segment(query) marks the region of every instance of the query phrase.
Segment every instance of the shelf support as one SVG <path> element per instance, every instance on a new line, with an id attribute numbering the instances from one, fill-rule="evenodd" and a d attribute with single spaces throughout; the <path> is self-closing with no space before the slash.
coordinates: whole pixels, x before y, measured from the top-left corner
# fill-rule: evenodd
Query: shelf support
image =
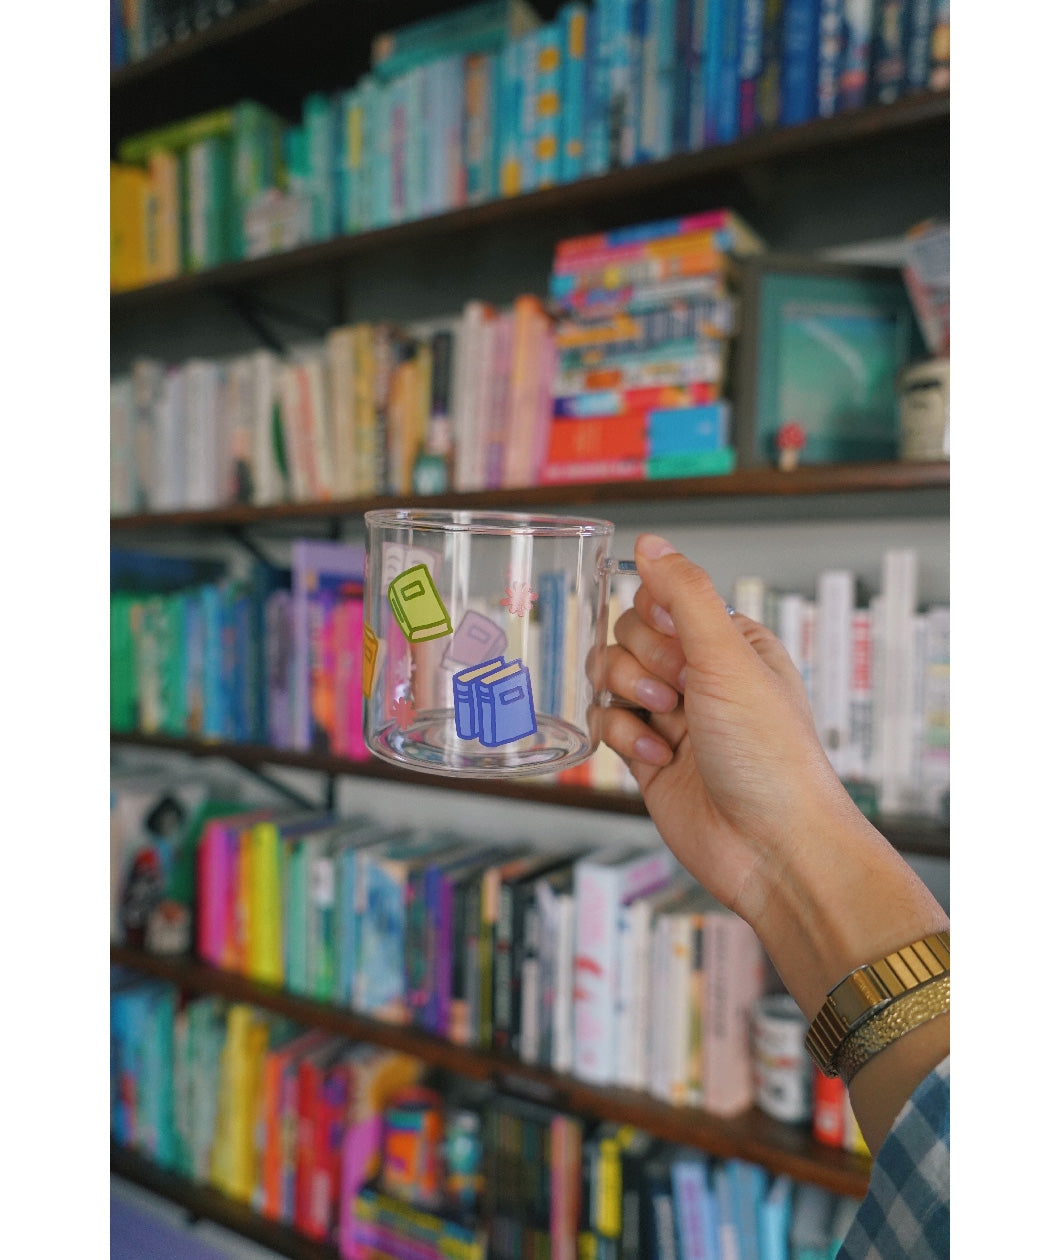
<path id="1" fill-rule="evenodd" d="M 289 786 L 259 767 L 253 766 L 240 762 L 240 767 L 264 785 L 280 794 L 299 807 L 308 810 L 316 810 L 321 808 L 320 802 Z M 334 806 L 334 781 L 329 777 L 324 806 L 329 812 Z"/>

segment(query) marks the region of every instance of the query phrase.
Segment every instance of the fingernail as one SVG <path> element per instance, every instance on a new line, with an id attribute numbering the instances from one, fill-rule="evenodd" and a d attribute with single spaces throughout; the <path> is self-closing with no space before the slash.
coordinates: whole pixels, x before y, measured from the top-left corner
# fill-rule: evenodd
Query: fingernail
<path id="1" fill-rule="evenodd" d="M 679 691 L 683 693 L 686 687 L 687 673 L 687 668 L 683 667 L 681 670 L 677 680 L 677 687 Z"/>
<path id="2" fill-rule="evenodd" d="M 669 762 L 671 755 L 671 749 L 660 741 L 648 736 L 642 736 L 636 740 L 633 750 L 636 759 L 650 764 L 663 765 Z"/>
<path id="3" fill-rule="evenodd" d="M 672 689 L 662 682 L 647 678 L 642 678 L 636 684 L 635 693 L 638 700 L 648 709 L 657 712 L 667 712 L 674 706 L 675 700 Z"/>
<path id="4" fill-rule="evenodd" d="M 676 636 L 676 626 L 671 616 L 667 610 L 656 604 L 652 607 L 650 615 L 657 629 L 663 633 L 672 636 Z"/>
<path id="5" fill-rule="evenodd" d="M 638 539 L 636 549 L 648 559 L 653 560 L 676 552 L 676 548 L 660 536 L 652 534 L 644 534 Z"/>

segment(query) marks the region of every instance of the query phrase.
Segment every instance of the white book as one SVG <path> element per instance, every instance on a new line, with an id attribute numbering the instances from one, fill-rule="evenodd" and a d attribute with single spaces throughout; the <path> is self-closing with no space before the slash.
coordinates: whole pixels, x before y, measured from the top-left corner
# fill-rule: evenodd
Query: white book
<path id="1" fill-rule="evenodd" d="M 766 587 L 763 578 L 752 576 L 743 576 L 736 579 L 733 586 L 732 605 L 735 611 L 759 623 L 764 623 Z"/>
<path id="2" fill-rule="evenodd" d="M 552 1036 L 551 1067 L 558 1072 L 570 1072 L 574 1066 L 574 960 L 576 911 L 575 898 L 573 893 L 557 896 L 557 937 Z"/>
<path id="3" fill-rule="evenodd" d="M 803 624 L 806 602 L 805 597 L 798 593 L 783 593 L 778 596 L 777 605 L 777 635 L 797 669 L 802 673 L 803 641 Z"/>
<path id="4" fill-rule="evenodd" d="M 816 603 L 810 599 L 803 605 L 802 646 L 800 664 L 800 672 L 812 709 L 814 708 L 817 688 L 817 621 L 818 613 Z"/>
<path id="5" fill-rule="evenodd" d="M 690 1101 L 688 1089 L 688 1063 L 692 1013 L 691 999 L 692 947 L 693 926 L 691 912 L 687 909 L 680 909 L 666 916 L 670 920 L 669 935 L 669 961 L 668 982 L 671 1016 L 667 1026 L 668 1040 L 668 1066 L 665 1099 L 682 1106 Z"/>
<path id="6" fill-rule="evenodd" d="M 158 360 L 141 358 L 134 361 L 132 368 L 134 415 L 133 442 L 133 501 L 135 511 L 154 511 L 157 506 L 157 460 L 156 453 L 158 412 L 165 372 L 164 365 Z"/>
<path id="7" fill-rule="evenodd" d="M 187 439 L 186 428 L 186 379 L 182 368 L 167 369 L 157 416 L 155 453 L 156 459 L 155 483 L 157 488 L 156 506 L 159 511 L 177 510 L 184 507 L 187 501 L 186 470 L 184 453 Z"/>
<path id="8" fill-rule="evenodd" d="M 308 454 L 308 495 L 314 501 L 332 498 L 334 490 L 334 442 L 332 438 L 326 380 L 326 366 L 324 354 L 316 347 L 299 352 L 300 421 L 307 429 L 306 437 Z"/>
<path id="9" fill-rule="evenodd" d="M 280 360 L 272 351 L 262 350 L 251 354 L 253 431 L 252 459 L 253 502 L 259 506 L 283 501 L 285 493 L 275 449 L 276 437 L 274 426 L 278 401 L 278 376 Z"/>
<path id="10" fill-rule="evenodd" d="M 946 606 L 931 606 L 925 616 L 923 700 L 923 721 L 919 754 L 918 774 L 923 811 L 934 818 L 944 813 L 944 798 L 948 792 L 950 779 L 950 609 Z"/>
<path id="11" fill-rule="evenodd" d="M 186 499 L 188 508 L 207 509 L 216 506 L 219 500 L 218 488 L 219 372 L 215 362 L 204 359 L 191 359 L 185 365 L 187 442 L 185 453 Z"/>
<path id="12" fill-rule="evenodd" d="M 291 500 L 297 502 L 307 501 L 310 497 L 309 465 L 311 456 L 308 445 L 308 429 L 302 418 L 302 397 L 298 380 L 298 365 L 285 362 L 280 365 L 278 376 L 278 398 L 282 424 L 283 441 L 287 471 L 288 492 Z"/>
<path id="13" fill-rule="evenodd" d="M 814 715 L 819 737 L 837 774 L 846 777 L 850 756 L 851 730 L 850 690 L 852 670 L 852 620 L 855 604 L 855 579 L 852 570 L 826 570 L 818 576 L 816 587 L 817 621 L 817 638 L 816 657 L 818 665 L 814 698 Z"/>
<path id="14" fill-rule="evenodd" d="M 651 945 L 651 1019 L 648 1048 L 648 1091 L 663 1100 L 669 1100 L 669 1061 L 672 1042 L 672 1012 L 670 988 L 669 947 L 670 917 L 661 914 L 653 923 Z"/>
<path id="15" fill-rule="evenodd" d="M 616 991 L 616 1039 L 617 1043 L 615 1081 L 620 1084 L 627 1084 L 632 1076 L 635 1034 L 635 985 L 636 961 L 632 905 L 620 907 L 618 934 L 618 965 Z"/>
<path id="16" fill-rule="evenodd" d="M 130 513 L 135 509 L 134 492 L 134 398 L 133 383 L 130 375 L 112 379 L 110 383 L 110 509 L 112 514 Z"/>
<path id="17" fill-rule="evenodd" d="M 877 706 L 876 732 L 880 751 L 880 781 L 879 806 L 882 813 L 901 813 L 913 783 L 914 739 L 912 725 L 915 659 L 914 628 L 917 582 L 917 553 L 911 549 L 894 549 L 886 552 L 883 559 L 882 604 L 882 637 L 881 704 Z"/>
<path id="18" fill-rule="evenodd" d="M 672 853 L 661 845 L 649 850 L 602 849 L 578 861 L 574 869 L 574 892 L 576 911 L 574 1013 L 575 1073 L 584 1079 L 600 1083 L 614 1082 L 616 1067 L 616 1006 L 618 922 L 620 908 L 632 899 L 666 883 L 676 865 Z"/>
<path id="19" fill-rule="evenodd" d="M 873 615 L 869 609 L 855 609 L 851 619 L 850 745 L 846 776 L 853 780 L 868 781 L 873 777 L 874 646 Z"/>
<path id="20" fill-rule="evenodd" d="M 254 409 L 254 370 L 250 355 L 231 359 L 226 365 L 224 388 L 225 406 L 221 492 L 225 503 L 250 503 L 253 499 Z"/>
<path id="21" fill-rule="evenodd" d="M 481 488 L 474 480 L 478 450 L 482 442 L 480 396 L 485 383 L 482 368 L 486 351 L 484 329 L 494 313 L 487 304 L 473 300 L 465 305 L 461 320 L 455 362 L 456 368 L 454 384 L 453 427 L 455 451 L 454 484 L 456 490 L 463 491 Z"/>

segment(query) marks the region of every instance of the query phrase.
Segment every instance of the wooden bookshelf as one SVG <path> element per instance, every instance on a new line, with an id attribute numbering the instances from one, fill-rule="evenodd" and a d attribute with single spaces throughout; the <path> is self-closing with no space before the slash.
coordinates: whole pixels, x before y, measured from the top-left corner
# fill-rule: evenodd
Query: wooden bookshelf
<path id="1" fill-rule="evenodd" d="M 289 1226 L 270 1221 L 248 1206 L 207 1185 L 196 1183 L 161 1167 L 133 1151 L 111 1141 L 110 1168 L 113 1173 L 186 1209 L 191 1216 L 215 1222 L 291 1260 L 339 1260 L 339 1253 L 336 1247 L 314 1241 Z"/>
<path id="2" fill-rule="evenodd" d="M 163 528 L 227 528 L 320 521 L 337 522 L 362 515 L 366 510 L 399 506 L 476 510 L 538 510 L 562 504 L 564 509 L 681 500 L 733 500 L 762 497 L 784 500 L 847 493 L 897 492 L 950 489 L 949 463 L 876 462 L 832 465 L 807 465 L 789 473 L 770 467 L 743 469 L 724 476 L 681 478 L 663 481 L 584 483 L 448 493 L 434 496 L 376 496 L 363 499 L 284 503 L 266 506 L 234 505 L 216 508 L 112 516 L 111 532 L 132 533 Z"/>
<path id="3" fill-rule="evenodd" d="M 633 1090 L 593 1085 L 573 1077 L 529 1065 L 502 1053 L 458 1046 L 421 1030 L 382 1022 L 362 1014 L 308 998 L 188 959 L 152 955 L 138 949 L 111 945 L 111 961 L 196 994 L 213 994 L 230 1001 L 249 1003 L 284 1016 L 303 1026 L 320 1027 L 354 1040 L 372 1042 L 414 1055 L 433 1067 L 465 1077 L 485 1080 L 572 1112 L 634 1125 L 666 1141 L 694 1146 L 721 1158 L 742 1158 L 756 1162 L 772 1172 L 822 1186 L 833 1193 L 861 1197 L 868 1186 L 869 1160 L 816 1142 L 806 1128 L 775 1121 L 756 1108 L 726 1119 L 694 1109 L 670 1105 Z"/>
<path id="4" fill-rule="evenodd" d="M 717 146 L 521 194 L 303 246 L 285 252 L 230 263 L 111 295 L 111 318 L 129 317 L 186 296 L 245 291 L 282 277 L 318 275 L 332 283 L 343 267 L 380 250 L 404 249 L 426 244 L 458 251 L 486 227 L 516 230 L 526 221 L 549 217 L 560 221 L 571 214 L 590 211 L 612 224 L 644 217 L 646 204 L 655 216 L 677 212 L 703 200 L 711 183 L 754 175 L 753 182 L 775 184 L 792 168 L 819 164 L 833 179 L 865 183 L 867 161 L 893 162 L 897 151 L 907 163 L 921 165 L 948 143 L 949 95 L 945 91 L 912 94 L 891 104 L 870 106 L 799 125 L 758 133 L 725 146 Z"/>
<path id="5" fill-rule="evenodd" d="M 111 744 L 120 747 L 135 747 L 202 757 L 219 757 L 253 771 L 271 766 L 319 772 L 329 776 L 345 776 L 420 787 L 426 787 L 528 803 L 647 817 L 649 812 L 638 794 L 616 791 L 605 791 L 516 778 L 509 780 L 460 778 L 406 771 L 375 758 L 359 761 L 328 754 L 275 749 L 265 745 L 203 740 L 152 734 L 111 732 Z M 949 858 L 949 826 L 944 823 L 915 818 L 884 818 L 873 821 L 895 848 L 907 854 Z"/>

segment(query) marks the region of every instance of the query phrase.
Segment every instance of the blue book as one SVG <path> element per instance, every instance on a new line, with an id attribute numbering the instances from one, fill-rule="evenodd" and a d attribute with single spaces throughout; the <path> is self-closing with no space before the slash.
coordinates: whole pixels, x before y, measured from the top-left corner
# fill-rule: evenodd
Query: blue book
<path id="1" fill-rule="evenodd" d="M 932 0 L 909 0 L 909 12 L 906 30 L 905 67 L 906 73 L 906 90 L 912 92 L 925 89 L 928 84 L 931 60 L 931 41 L 933 10 Z"/>
<path id="2" fill-rule="evenodd" d="M 581 177 L 584 165 L 587 46 L 588 30 L 588 6 L 580 0 L 563 6 L 558 15 L 562 56 L 560 102 L 560 182 L 570 182 Z"/>
<path id="3" fill-rule="evenodd" d="M 690 1155 L 675 1159 L 671 1169 L 674 1210 L 679 1251 L 682 1260 L 719 1260 L 725 1252 L 719 1248 L 719 1209 L 715 1202 L 715 1194 L 708 1182 L 707 1164 L 703 1157 Z"/>
<path id="4" fill-rule="evenodd" d="M 736 1224 L 741 1256 L 753 1260 L 763 1260 L 759 1228 L 759 1212 L 766 1195 L 768 1180 L 764 1169 L 758 1165 L 739 1159 L 731 1159 L 726 1162 L 732 1184 Z"/>
<path id="5" fill-rule="evenodd" d="M 755 130 L 767 130 L 776 127 L 780 120 L 781 95 L 782 45 L 785 0 L 765 0 L 762 27 L 762 41 L 761 64 L 755 88 Z"/>
<path id="6" fill-rule="evenodd" d="M 704 82 L 704 145 L 708 147 L 717 144 L 720 107 L 721 81 L 726 11 L 735 0 L 713 0 L 707 6 L 706 24 L 701 71 Z"/>
<path id="7" fill-rule="evenodd" d="M 692 47 L 696 0 L 675 0 L 675 70 L 671 152 L 686 152 L 691 128 L 693 81 L 697 69 L 692 57 Z"/>
<path id="8" fill-rule="evenodd" d="M 736 1202 L 731 1171 L 726 1161 L 720 1161 L 715 1164 L 712 1179 L 716 1208 L 717 1234 L 722 1255 L 743 1255 L 740 1246 L 736 1212 Z"/>
<path id="9" fill-rule="evenodd" d="M 610 12 L 604 0 L 598 0 L 589 12 L 587 50 L 587 80 L 585 175 L 596 175 L 608 170 L 608 110 L 610 90 L 610 81 L 608 57 Z"/>
<path id="10" fill-rule="evenodd" d="M 631 0 L 630 19 L 630 76 L 628 121 L 629 137 L 628 144 L 629 154 L 627 164 L 635 164 L 649 160 L 643 148 L 642 126 L 645 110 L 655 108 L 651 97 L 656 85 L 656 77 L 653 70 L 650 86 L 645 83 L 645 63 L 652 56 L 653 45 L 649 40 L 649 11 L 657 0 Z"/>
<path id="11" fill-rule="evenodd" d="M 563 637 L 567 604 L 567 586 L 565 572 L 556 570 L 540 573 L 538 603 L 541 631 L 541 650 L 542 702 L 546 713 L 559 714 L 563 708 L 565 653 L 563 646 Z"/>
<path id="12" fill-rule="evenodd" d="M 738 69 L 738 123 L 740 136 L 749 136 L 755 131 L 757 119 L 756 99 L 758 78 L 763 64 L 763 41 L 766 0 L 744 0 L 742 11 L 740 31 L 740 47 Z"/>
<path id="13" fill-rule="evenodd" d="M 793 1184 L 791 1178 L 786 1175 L 778 1175 L 760 1202 L 758 1212 L 759 1260 L 788 1260 L 788 1240 L 791 1221 L 791 1207 Z"/>
<path id="14" fill-rule="evenodd" d="M 868 99 L 875 103 L 893 103 L 907 90 L 906 58 L 907 54 L 907 31 L 910 24 L 912 0 L 877 0 L 874 10 L 870 58 L 870 78 Z"/>
<path id="15" fill-rule="evenodd" d="M 520 739 L 536 732 L 537 727 L 531 683 L 527 667 L 519 660 L 514 660 L 478 678 L 474 683 L 478 715 L 480 742 L 489 747 L 494 747 Z"/>
<path id="16" fill-rule="evenodd" d="M 820 14 L 820 0 L 786 0 L 783 13 L 780 120 L 782 126 L 797 125 L 814 119 L 817 115 L 817 87 Z"/>
<path id="17" fill-rule="evenodd" d="M 693 0 L 690 54 L 690 96 L 688 146 L 691 151 L 701 150 L 706 145 L 707 85 L 705 73 L 709 11 L 713 6 L 710 0 Z"/>
<path id="18" fill-rule="evenodd" d="M 838 109 L 845 110 L 861 107 L 867 103 L 869 96 L 873 18 L 874 5 L 860 0 L 843 0 L 840 9 L 840 64 Z"/>
<path id="19" fill-rule="evenodd" d="M 224 739 L 225 735 L 222 647 L 223 635 L 222 597 L 220 587 L 214 583 L 202 588 L 202 606 L 204 622 L 203 698 L 202 736 L 206 738 Z"/>
<path id="20" fill-rule="evenodd" d="M 729 424 L 729 403 L 722 401 L 710 404 L 680 408 L 667 408 L 650 411 L 648 415 L 648 457 L 664 455 L 720 450 L 727 444 Z"/>
<path id="21" fill-rule="evenodd" d="M 504 657 L 497 657 L 453 675 L 454 714 L 458 736 L 463 739 L 475 739 L 479 737 L 479 715 L 475 691 L 475 685 L 479 679 L 505 665 Z"/>
<path id="22" fill-rule="evenodd" d="M 820 13 L 818 33 L 817 108 L 819 117 L 830 117 L 835 115 L 839 108 L 839 86 L 842 55 L 842 14 L 845 0 L 820 0 Z"/>
<path id="23" fill-rule="evenodd" d="M 717 143 L 724 144 L 733 142 L 739 135 L 739 83 L 740 37 L 742 26 L 742 0 L 724 0 L 722 43 L 722 57 L 718 88 Z"/>

